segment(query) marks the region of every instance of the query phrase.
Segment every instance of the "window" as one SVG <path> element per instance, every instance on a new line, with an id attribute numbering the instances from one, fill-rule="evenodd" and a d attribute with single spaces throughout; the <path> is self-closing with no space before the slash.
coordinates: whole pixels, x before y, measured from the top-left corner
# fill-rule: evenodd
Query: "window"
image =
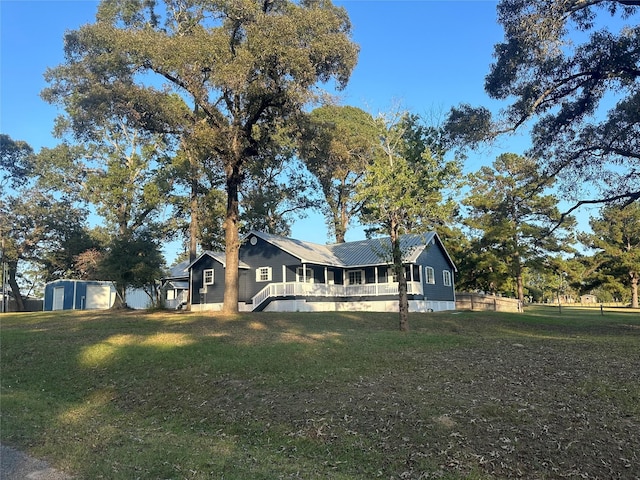
<path id="1" fill-rule="evenodd" d="M 272 279 L 272 268 L 270 267 L 259 267 L 256 271 L 256 281 L 259 282 L 264 282 L 271 281 Z"/>
<path id="2" fill-rule="evenodd" d="M 214 284 L 214 270 L 212 269 L 207 269 L 203 271 L 203 285 L 210 285 Z"/>
<path id="3" fill-rule="evenodd" d="M 296 271 L 296 281 L 300 283 L 305 281 L 305 275 L 306 277 L 306 282 L 309 283 L 314 283 L 313 270 L 310 268 L 303 269 L 303 267 L 298 267 Z"/>
<path id="4" fill-rule="evenodd" d="M 451 286 L 452 284 L 451 272 L 446 270 L 444 270 L 443 273 L 443 282 L 445 286 Z"/>
<path id="5" fill-rule="evenodd" d="M 428 284 L 435 284 L 435 277 L 434 270 L 432 267 L 426 266 L 425 269 L 425 282 Z"/>
<path id="6" fill-rule="evenodd" d="M 364 271 L 362 270 L 353 270 L 348 272 L 348 285 L 357 285 L 364 284 Z"/>

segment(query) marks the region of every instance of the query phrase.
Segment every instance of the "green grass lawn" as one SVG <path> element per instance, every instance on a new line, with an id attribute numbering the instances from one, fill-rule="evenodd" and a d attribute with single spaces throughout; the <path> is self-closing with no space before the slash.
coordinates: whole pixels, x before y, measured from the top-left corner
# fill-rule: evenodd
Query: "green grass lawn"
<path id="1" fill-rule="evenodd" d="M 350 479 L 636 478 L 640 477 L 640 311 L 606 311 L 565 308 L 534 307 L 521 314 L 455 312 L 410 315 L 410 333 L 397 332 L 397 314 L 367 313 L 257 313 L 230 317 L 215 314 L 116 312 L 46 312 L 1 315 L 1 442 L 42 458 L 82 479 L 275 479 L 279 478 Z"/>

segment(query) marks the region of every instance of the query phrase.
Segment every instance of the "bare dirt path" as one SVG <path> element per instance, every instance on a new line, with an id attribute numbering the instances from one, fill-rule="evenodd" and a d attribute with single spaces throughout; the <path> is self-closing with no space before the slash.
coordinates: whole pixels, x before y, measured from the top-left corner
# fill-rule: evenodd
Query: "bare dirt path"
<path id="1" fill-rule="evenodd" d="M 33 458 L 13 448 L 2 445 L 0 445 L 0 477 L 4 480 L 70 480 L 72 477 L 51 467 L 45 461 Z"/>

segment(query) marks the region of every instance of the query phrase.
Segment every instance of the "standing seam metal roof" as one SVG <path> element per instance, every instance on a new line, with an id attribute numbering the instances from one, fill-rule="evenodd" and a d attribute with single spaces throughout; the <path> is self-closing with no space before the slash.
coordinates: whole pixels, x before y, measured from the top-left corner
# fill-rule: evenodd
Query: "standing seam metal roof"
<path id="1" fill-rule="evenodd" d="M 379 265 L 385 265 L 391 263 L 391 243 L 389 237 L 376 238 L 336 244 L 322 245 L 260 232 L 252 231 L 249 236 L 254 235 L 268 242 L 299 259 L 304 263 L 310 263 L 329 266 L 352 267 Z M 410 263 L 415 262 L 420 254 L 433 240 L 436 235 L 434 231 L 423 234 L 407 234 L 400 237 L 401 248 L 404 254 L 403 260 Z"/>

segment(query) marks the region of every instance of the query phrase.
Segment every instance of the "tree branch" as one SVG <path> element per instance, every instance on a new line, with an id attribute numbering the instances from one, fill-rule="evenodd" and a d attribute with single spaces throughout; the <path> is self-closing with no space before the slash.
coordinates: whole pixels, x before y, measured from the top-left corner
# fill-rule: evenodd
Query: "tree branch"
<path id="1" fill-rule="evenodd" d="M 559 221 L 557 223 L 549 232 L 551 235 L 561 225 L 568 216 L 583 205 L 590 205 L 608 203 L 626 199 L 623 206 L 629 205 L 635 201 L 640 200 L 640 190 L 635 192 L 629 192 L 622 194 L 600 199 L 584 200 L 578 202 L 567 211 L 561 214 Z"/>

